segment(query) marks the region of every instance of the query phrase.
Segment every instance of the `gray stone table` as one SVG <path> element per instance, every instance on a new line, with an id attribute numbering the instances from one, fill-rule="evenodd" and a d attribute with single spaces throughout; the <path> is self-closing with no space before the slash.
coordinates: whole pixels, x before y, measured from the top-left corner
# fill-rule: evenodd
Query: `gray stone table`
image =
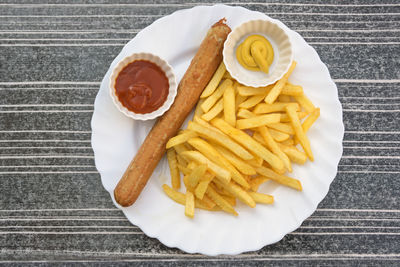
<path id="1" fill-rule="evenodd" d="M 166 266 L 211 266 L 302 265 L 306 266 L 335 265 L 344 266 L 373 265 L 400 266 L 400 115 L 400 2 L 393 0 L 373 1 L 365 0 L 299 0 L 237 1 L 228 3 L 259 11 L 281 20 L 304 37 L 317 51 L 327 66 L 338 87 L 340 100 L 343 106 L 345 127 L 344 152 L 338 168 L 338 173 L 327 196 L 319 206 L 316 212 L 295 231 L 276 244 L 243 255 L 211 257 L 187 254 L 164 246 L 158 240 L 147 237 L 140 229 L 128 222 L 120 211 L 114 207 L 107 192 L 103 188 L 96 168 L 90 142 L 93 105 L 100 83 L 111 62 L 126 43 L 142 29 L 157 19 L 177 10 L 203 4 L 214 4 L 203 0 L 177 1 L 154 0 L 139 2 L 127 0 L 54 0 L 1 0 L 0 5 L 0 264 L 20 265 L 24 264 L 41 265 L 51 264 L 72 265 L 76 264 Z"/>

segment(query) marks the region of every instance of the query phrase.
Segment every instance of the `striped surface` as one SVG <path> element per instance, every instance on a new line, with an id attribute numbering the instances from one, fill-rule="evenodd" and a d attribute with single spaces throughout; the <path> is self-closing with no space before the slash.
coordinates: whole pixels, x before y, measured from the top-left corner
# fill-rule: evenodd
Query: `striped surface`
<path id="1" fill-rule="evenodd" d="M 242 6 L 265 13 L 280 20 L 299 33 L 314 47 L 328 67 L 337 85 L 343 107 L 346 132 L 344 138 L 344 152 L 337 175 L 327 196 L 313 215 L 303 223 L 302 227 L 287 236 L 280 242 L 257 251 L 235 256 L 210 257 L 186 254 L 176 249 L 167 248 L 154 239 L 146 237 L 136 226 L 131 225 L 113 205 L 108 194 L 103 188 L 96 168 L 90 143 L 90 123 L 94 102 L 101 80 L 112 60 L 136 33 L 157 19 L 174 11 L 200 4 L 213 4 L 200 0 L 184 2 L 158 0 L 138 2 L 125 0 L 111 1 L 89 1 L 3 0 L 0 4 L 0 263 L 62 263 L 130 264 L 178 266 L 194 265 L 201 266 L 233 264 L 247 266 L 268 264 L 277 265 L 303 264 L 307 265 L 400 265 L 400 259 L 400 61 L 400 2 L 391 0 L 377 1 L 318 0 L 250 2 L 240 1 Z M 238 1 L 227 4 L 238 5 Z"/>

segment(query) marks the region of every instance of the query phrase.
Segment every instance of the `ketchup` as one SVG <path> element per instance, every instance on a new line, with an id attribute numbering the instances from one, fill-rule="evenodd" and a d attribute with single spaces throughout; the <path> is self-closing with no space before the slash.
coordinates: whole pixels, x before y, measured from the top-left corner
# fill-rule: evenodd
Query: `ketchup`
<path id="1" fill-rule="evenodd" d="M 115 84 L 115 93 L 122 105 L 132 112 L 144 114 L 153 112 L 163 105 L 167 98 L 169 90 L 169 84 L 168 79 L 159 66 L 149 61 L 142 60 L 138 60 L 129 64 L 125 67 L 122 70 L 117 76 Z"/>

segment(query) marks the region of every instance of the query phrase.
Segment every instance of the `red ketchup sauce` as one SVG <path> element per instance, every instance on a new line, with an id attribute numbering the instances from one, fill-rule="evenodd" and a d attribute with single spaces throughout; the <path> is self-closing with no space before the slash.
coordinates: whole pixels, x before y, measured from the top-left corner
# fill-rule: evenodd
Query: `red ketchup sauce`
<path id="1" fill-rule="evenodd" d="M 169 84 L 168 79 L 159 66 L 151 62 L 143 60 L 138 60 L 129 64 L 125 67 L 122 70 L 117 76 L 115 84 L 115 89 L 116 95 L 121 103 L 129 110 L 136 113 L 144 114 L 153 112 L 163 105 L 167 98 L 169 90 Z"/>

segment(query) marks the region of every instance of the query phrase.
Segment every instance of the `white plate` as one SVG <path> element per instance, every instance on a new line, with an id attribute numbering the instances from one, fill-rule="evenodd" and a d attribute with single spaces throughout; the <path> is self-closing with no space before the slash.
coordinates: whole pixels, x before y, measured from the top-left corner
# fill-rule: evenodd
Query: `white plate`
<path id="1" fill-rule="evenodd" d="M 331 78 L 327 68 L 320 60 L 315 50 L 305 42 L 301 36 L 277 21 L 290 35 L 294 48 L 294 59 L 299 63 L 290 78 L 291 83 L 302 85 L 307 95 L 321 110 L 321 116 L 308 133 L 315 158 L 315 162 L 295 167 L 291 176 L 301 180 L 303 187 L 303 193 L 285 187 L 267 183 L 260 188 L 262 192 L 271 193 L 275 196 L 275 203 L 271 205 L 258 205 L 253 209 L 239 203 L 237 210 L 240 216 L 236 217 L 220 212 L 212 212 L 197 210 L 193 220 L 184 216 L 184 207 L 170 200 L 163 192 L 161 186 L 165 183 L 170 183 L 168 166 L 164 157 L 154 172 L 147 185 L 134 205 L 121 209 L 132 224 L 138 225 L 146 235 L 156 238 L 169 247 L 176 247 L 187 252 L 211 255 L 226 254 L 235 254 L 256 250 L 280 240 L 287 234 L 299 227 L 303 221 L 315 211 L 318 204 L 327 194 L 329 187 L 337 172 L 337 166 L 342 154 L 342 142 L 344 130 L 341 105 L 338 99 L 337 89 Z M 201 6 L 186 10 L 181 10 L 158 20 L 143 30 L 125 46 L 112 63 L 102 82 L 100 89 L 95 101 L 95 108 L 92 120 L 92 144 L 95 155 L 95 164 L 101 175 L 102 183 L 113 199 L 113 190 L 150 129 L 154 121 L 134 121 L 120 113 L 113 104 L 108 92 L 108 84 L 109 76 L 116 63 L 129 54 L 136 52 L 150 52 L 158 55 L 168 61 L 174 69 L 178 80 L 181 79 L 196 51 L 211 25 L 223 17 L 227 18 L 227 24 L 232 28 L 248 20 L 268 18 L 264 14 L 239 7 L 231 7 L 223 5 Z"/>

